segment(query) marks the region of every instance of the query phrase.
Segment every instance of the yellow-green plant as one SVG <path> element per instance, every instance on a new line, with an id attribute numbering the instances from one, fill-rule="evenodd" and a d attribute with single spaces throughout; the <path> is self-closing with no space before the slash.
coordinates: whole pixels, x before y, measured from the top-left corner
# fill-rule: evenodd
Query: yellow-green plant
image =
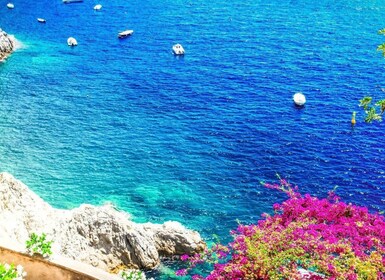
<path id="1" fill-rule="evenodd" d="M 126 269 L 128 270 L 123 270 L 119 272 L 118 277 L 119 275 L 122 280 L 146 280 L 146 276 L 145 275 L 142 271 L 134 269 Z"/>
<path id="2" fill-rule="evenodd" d="M 52 246 L 53 241 L 48 241 L 46 238 L 46 234 L 44 233 L 40 236 L 35 233 L 30 234 L 30 239 L 26 241 L 26 247 L 28 251 L 31 255 L 35 254 L 39 254 L 43 256 L 43 257 L 47 257 L 52 254 L 51 248 Z"/>
<path id="3" fill-rule="evenodd" d="M 372 97 L 366 96 L 360 100 L 360 102 L 359 106 L 363 108 L 366 114 L 365 122 L 366 122 L 370 123 L 374 121 L 378 121 L 381 122 L 382 120 L 382 115 L 384 114 L 385 110 L 385 99 L 380 100 L 373 105 L 372 104 Z M 381 108 L 379 113 L 377 113 L 377 107 Z"/>
<path id="4" fill-rule="evenodd" d="M 381 51 L 383 56 L 385 57 L 385 43 L 382 44 L 377 47 L 377 51 Z M 381 29 L 378 32 L 378 34 L 383 35 L 385 35 L 385 28 Z"/>
<path id="5" fill-rule="evenodd" d="M 8 263 L 0 263 L 0 279 L 3 280 L 23 280 L 24 278 L 27 274 L 21 265 L 16 266 L 7 264 Z"/>

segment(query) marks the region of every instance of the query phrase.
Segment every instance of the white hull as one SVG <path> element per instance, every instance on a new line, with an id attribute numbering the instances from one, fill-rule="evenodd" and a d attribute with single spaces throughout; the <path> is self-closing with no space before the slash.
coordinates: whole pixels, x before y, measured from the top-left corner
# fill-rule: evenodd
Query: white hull
<path id="1" fill-rule="evenodd" d="M 118 38 L 124 38 L 129 36 L 133 34 L 134 31 L 132 30 L 128 30 L 118 33 Z"/>
<path id="2" fill-rule="evenodd" d="M 67 40 L 68 47 L 69 46 L 77 46 L 78 43 L 77 42 L 75 38 L 71 37 L 70 36 Z"/>
<path id="3" fill-rule="evenodd" d="M 306 103 L 306 99 L 304 95 L 303 94 L 299 92 L 299 93 L 294 94 L 293 99 L 294 103 L 298 106 L 302 106 Z"/>
<path id="4" fill-rule="evenodd" d="M 181 46 L 183 45 L 177 44 L 173 46 L 172 49 L 173 53 L 176 55 L 184 55 L 185 53 L 185 51 L 183 47 Z"/>

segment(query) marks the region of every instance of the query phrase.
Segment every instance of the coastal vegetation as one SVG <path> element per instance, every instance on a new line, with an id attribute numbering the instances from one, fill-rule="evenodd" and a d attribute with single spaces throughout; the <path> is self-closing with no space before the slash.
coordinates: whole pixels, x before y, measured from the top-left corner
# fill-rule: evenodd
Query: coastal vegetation
<path id="1" fill-rule="evenodd" d="M 360 102 L 359 106 L 364 108 L 365 113 L 366 115 L 365 122 L 370 123 L 374 121 L 378 121 L 381 122 L 382 120 L 382 115 L 384 114 L 385 110 L 385 99 L 380 100 L 372 104 L 372 97 L 368 96 L 366 96 L 360 100 Z M 379 113 L 377 110 L 379 107 Z"/>
<path id="2" fill-rule="evenodd" d="M 38 254 L 44 257 L 48 257 L 48 256 L 52 255 L 52 253 L 51 249 L 53 241 L 48 241 L 46 238 L 46 234 L 44 233 L 40 235 L 35 234 L 37 233 L 32 233 L 30 236 L 29 240 L 26 241 L 26 247 L 30 255 Z"/>
<path id="3" fill-rule="evenodd" d="M 27 274 L 21 265 L 16 266 L 7 264 L 8 263 L 0 263 L 0 279 L 3 280 L 23 280 L 24 278 Z"/>
<path id="4" fill-rule="evenodd" d="M 373 98 L 369 96 L 364 96 L 360 101 L 359 107 L 363 107 L 366 115 L 365 120 L 365 122 L 370 123 L 374 121 L 382 122 L 382 115 L 384 114 L 385 110 L 385 99 L 380 100 L 376 102 L 373 105 L 372 100 Z M 383 43 L 377 47 L 377 51 L 381 51 L 383 56 L 385 57 L 385 43 Z M 378 30 L 378 34 L 383 35 L 385 35 L 385 28 Z M 353 119 L 355 120 L 355 112 L 354 115 L 352 119 L 352 125 L 353 123 Z M 377 108 L 380 108 L 379 113 L 377 112 Z M 354 122 L 355 125 L 355 121 Z"/>
<path id="5" fill-rule="evenodd" d="M 377 51 L 381 51 L 383 56 L 385 57 L 385 43 L 383 43 L 377 47 Z M 385 28 L 381 29 L 378 32 L 378 34 L 383 35 L 385 35 Z"/>
<path id="6" fill-rule="evenodd" d="M 304 195 L 300 194 L 297 187 L 292 185 L 284 179 L 280 179 L 276 184 L 263 183 L 265 187 L 286 193 L 289 198 L 282 203 L 273 205 L 274 215 L 265 214 L 258 223 L 250 225 L 240 225 L 231 234 L 235 240 L 227 245 L 217 244 L 203 254 L 196 254 L 192 256 L 183 255 L 181 259 L 189 263 L 188 268 L 179 270 L 176 274 L 180 276 L 192 274 L 197 267 L 211 265 L 212 271 L 206 276 L 199 274 L 192 275 L 194 280 L 203 279 L 211 280 L 216 279 L 341 279 L 385 279 L 385 217 L 377 213 L 370 213 L 367 208 L 345 203 L 336 195 L 335 190 L 330 191 L 327 198 L 321 199 L 308 194 Z"/>
<path id="7" fill-rule="evenodd" d="M 123 270 L 118 273 L 119 277 L 123 280 L 146 280 L 146 276 L 143 272 L 139 270 L 132 269 L 130 270 Z"/>
<path id="8" fill-rule="evenodd" d="M 365 118 L 365 122 L 370 123 L 374 121 L 382 122 L 382 115 L 384 114 L 385 110 L 385 99 L 380 100 L 374 103 L 374 105 L 373 106 L 372 100 L 373 98 L 369 96 L 364 96 L 360 101 L 359 106 L 363 108 L 365 112 L 366 116 Z M 385 57 L 385 42 L 377 47 L 377 51 L 381 51 L 383 56 Z M 383 35 L 385 35 L 385 28 L 378 30 L 378 34 Z M 353 112 L 352 121 L 353 126 L 356 123 L 355 118 L 356 112 Z M 377 111 L 378 106 L 379 108 L 379 114 Z"/>

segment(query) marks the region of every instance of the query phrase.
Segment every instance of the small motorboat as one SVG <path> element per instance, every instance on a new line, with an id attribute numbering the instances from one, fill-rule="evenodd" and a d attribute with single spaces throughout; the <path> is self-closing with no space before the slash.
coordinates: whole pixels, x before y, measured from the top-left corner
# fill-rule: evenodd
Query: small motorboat
<path id="1" fill-rule="evenodd" d="M 303 93 L 299 92 L 293 95 L 293 100 L 295 104 L 295 105 L 300 106 L 304 106 L 304 105 L 306 102 L 306 98 Z"/>
<path id="2" fill-rule="evenodd" d="M 93 9 L 96 10 L 100 10 L 102 7 L 102 5 L 100 4 L 96 4 L 98 5 L 95 5 Z"/>
<path id="3" fill-rule="evenodd" d="M 181 47 L 183 46 L 179 44 L 175 44 L 174 46 L 173 44 L 172 50 L 175 55 L 184 55 L 185 53 L 185 51 L 183 47 Z"/>
<path id="4" fill-rule="evenodd" d="M 68 47 L 69 46 L 77 46 L 78 44 L 76 39 L 72 37 L 69 37 L 67 40 Z"/>
<path id="5" fill-rule="evenodd" d="M 42 18 L 37 18 L 37 21 L 41 23 L 46 23 L 46 20 Z"/>
<path id="6" fill-rule="evenodd" d="M 133 34 L 134 31 L 132 30 L 126 30 L 118 33 L 118 38 L 124 38 Z"/>
<path id="7" fill-rule="evenodd" d="M 12 3 L 8 3 L 7 6 L 7 8 L 12 9 L 14 8 L 14 4 Z"/>
<path id="8" fill-rule="evenodd" d="M 72 3 L 79 3 L 84 1 L 82 0 L 63 0 L 63 3 L 67 4 Z"/>

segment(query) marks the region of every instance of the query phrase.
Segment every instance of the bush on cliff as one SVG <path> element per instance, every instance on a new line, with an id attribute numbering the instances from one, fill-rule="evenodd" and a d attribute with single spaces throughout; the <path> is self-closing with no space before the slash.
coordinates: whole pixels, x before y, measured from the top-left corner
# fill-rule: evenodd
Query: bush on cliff
<path id="1" fill-rule="evenodd" d="M 286 180 L 280 179 L 279 184 L 263 184 L 269 188 L 285 192 L 290 198 L 281 204 L 274 204 L 274 216 L 264 215 L 264 219 L 253 225 L 240 225 L 232 234 L 235 240 L 227 245 L 217 244 L 203 254 L 197 254 L 193 256 L 182 256 L 182 260 L 189 262 L 189 267 L 178 271 L 176 275 L 185 275 L 193 270 L 197 265 L 213 264 L 213 269 L 208 276 L 194 275 L 193 279 L 288 279 L 385 279 L 385 221 L 382 215 L 369 213 L 367 208 L 344 203 L 331 191 L 327 199 L 321 199 L 307 195 L 302 195 L 298 192 L 297 187 L 292 187 Z"/>
<path id="2" fill-rule="evenodd" d="M 16 266 L 7 264 L 8 263 L 0 263 L 0 279 L 3 280 L 24 280 L 27 274 L 21 265 Z"/>
<path id="3" fill-rule="evenodd" d="M 52 253 L 51 249 L 53 241 L 48 241 L 46 238 L 46 234 L 44 233 L 40 235 L 35 234 L 37 233 L 32 233 L 30 236 L 29 240 L 26 241 L 26 247 L 30 255 L 38 254 L 44 257 L 48 257 L 48 256 L 52 255 Z"/>

